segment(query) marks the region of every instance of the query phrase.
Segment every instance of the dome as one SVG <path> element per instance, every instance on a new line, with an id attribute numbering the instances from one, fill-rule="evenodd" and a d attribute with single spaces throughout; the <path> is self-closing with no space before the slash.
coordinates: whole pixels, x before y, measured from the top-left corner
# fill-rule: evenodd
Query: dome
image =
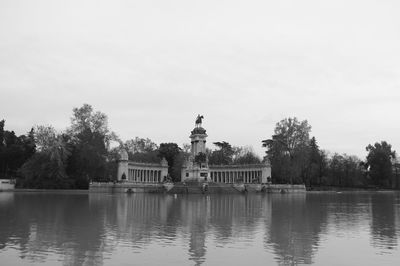
<path id="1" fill-rule="evenodd" d="M 196 127 L 196 129 L 195 127 L 191 133 L 192 134 L 205 134 L 206 132 L 206 130 L 202 127 Z"/>

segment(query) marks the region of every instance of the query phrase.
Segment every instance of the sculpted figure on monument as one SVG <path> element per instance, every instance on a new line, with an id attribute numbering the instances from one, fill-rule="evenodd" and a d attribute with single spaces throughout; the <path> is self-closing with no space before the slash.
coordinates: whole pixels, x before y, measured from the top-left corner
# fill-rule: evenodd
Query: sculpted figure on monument
<path id="1" fill-rule="evenodd" d="M 202 115 L 198 114 L 198 115 L 195 122 L 196 127 L 201 127 L 202 123 L 202 119 L 204 119 L 204 117 Z"/>

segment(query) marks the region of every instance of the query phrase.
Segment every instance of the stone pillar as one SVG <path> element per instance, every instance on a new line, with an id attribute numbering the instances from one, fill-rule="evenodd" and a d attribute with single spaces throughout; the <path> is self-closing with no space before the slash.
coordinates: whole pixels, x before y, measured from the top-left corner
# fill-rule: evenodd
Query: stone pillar
<path id="1" fill-rule="evenodd" d="M 122 176 L 126 175 L 125 176 L 127 180 L 129 175 L 128 170 L 128 154 L 125 149 L 121 149 L 121 150 L 119 153 L 119 158 L 120 156 L 118 163 L 117 179 L 118 181 L 122 180 Z"/>
<path id="2" fill-rule="evenodd" d="M 168 174 L 168 163 L 166 159 L 164 157 L 161 162 L 162 169 L 161 172 L 161 180 L 165 179 L 163 178 L 166 177 Z"/>

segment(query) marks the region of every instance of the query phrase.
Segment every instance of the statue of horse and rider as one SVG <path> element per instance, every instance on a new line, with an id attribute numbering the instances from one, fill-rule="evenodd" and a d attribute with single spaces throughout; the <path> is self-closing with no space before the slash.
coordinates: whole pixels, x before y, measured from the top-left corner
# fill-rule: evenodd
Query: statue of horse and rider
<path id="1" fill-rule="evenodd" d="M 202 125 L 202 119 L 204 119 L 204 116 L 199 114 L 198 115 L 195 122 L 196 127 L 201 127 Z"/>

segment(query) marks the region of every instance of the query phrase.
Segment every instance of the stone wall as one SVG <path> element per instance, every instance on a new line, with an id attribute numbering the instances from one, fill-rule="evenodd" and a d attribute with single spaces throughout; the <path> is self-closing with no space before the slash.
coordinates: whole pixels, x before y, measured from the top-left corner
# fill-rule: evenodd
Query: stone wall
<path id="1" fill-rule="evenodd" d="M 183 194 L 220 194 L 269 193 L 303 193 L 307 191 L 304 185 L 274 184 L 231 184 L 208 182 L 191 182 L 187 183 L 183 182 L 173 184 L 171 183 L 166 184 L 136 183 L 129 182 L 115 183 L 110 182 L 108 183 L 96 183 L 94 182 L 90 184 L 89 191 L 95 193 L 160 193 Z"/>

